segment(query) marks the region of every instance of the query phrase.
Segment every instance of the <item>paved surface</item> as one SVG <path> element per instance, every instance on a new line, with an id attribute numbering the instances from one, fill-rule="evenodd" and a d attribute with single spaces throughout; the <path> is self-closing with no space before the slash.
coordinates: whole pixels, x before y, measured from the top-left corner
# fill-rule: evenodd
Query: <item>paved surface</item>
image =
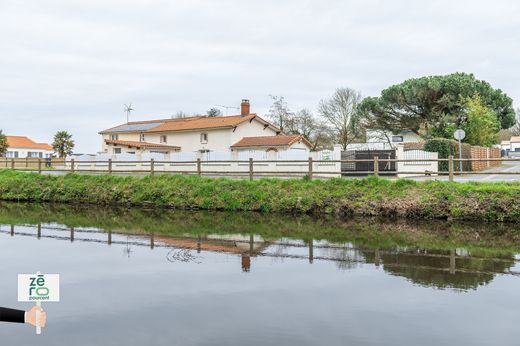
<path id="1" fill-rule="evenodd" d="M 491 169 L 479 172 L 485 174 L 473 174 L 455 175 L 454 180 L 459 182 L 474 181 L 486 182 L 509 181 L 520 181 L 520 162 L 504 162 L 501 166 Z M 417 177 L 412 179 L 421 180 L 432 180 L 448 180 L 448 176 L 443 176 L 441 177 Z M 497 172 L 506 173 L 504 174 L 492 174 Z"/>

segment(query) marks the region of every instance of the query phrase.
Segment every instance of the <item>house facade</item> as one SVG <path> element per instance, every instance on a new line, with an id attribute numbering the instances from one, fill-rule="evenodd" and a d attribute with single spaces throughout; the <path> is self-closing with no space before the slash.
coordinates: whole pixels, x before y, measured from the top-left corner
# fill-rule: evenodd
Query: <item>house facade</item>
<path id="1" fill-rule="evenodd" d="M 366 130 L 366 143 L 376 143 L 380 142 L 382 143 L 386 142 L 386 143 L 390 142 L 394 146 L 400 143 L 414 142 L 418 142 L 422 141 L 421 137 L 414 132 L 410 130 L 400 130 L 396 132 L 389 131 L 375 130 Z"/>
<path id="2" fill-rule="evenodd" d="M 520 136 L 512 136 L 510 139 L 509 143 L 510 145 L 510 152 L 520 152 Z"/>
<path id="3" fill-rule="evenodd" d="M 129 122 L 100 132 L 102 139 L 102 152 L 108 155 L 129 154 L 151 154 L 194 153 L 200 156 L 209 152 L 228 153 L 232 154 L 242 150 L 274 150 L 288 150 L 297 146 L 300 139 L 293 143 L 294 137 L 286 138 L 278 128 L 256 114 L 250 112 L 250 105 L 248 100 L 242 100 L 240 115 L 212 117 L 204 116 L 196 116 L 178 119 L 162 119 L 146 121 Z M 257 142 L 251 142 L 252 146 L 248 147 L 244 146 L 244 142 L 240 142 L 245 138 L 256 138 L 261 137 L 266 145 L 260 147 Z M 271 143 L 264 139 L 275 137 L 285 139 Z M 281 146 L 277 143 L 286 143 Z"/>
<path id="4" fill-rule="evenodd" d="M 51 145 L 44 143 L 38 143 L 29 138 L 25 136 L 6 136 L 8 145 L 8 148 L 5 156 L 8 158 L 48 158 L 52 157 L 54 151 Z"/>

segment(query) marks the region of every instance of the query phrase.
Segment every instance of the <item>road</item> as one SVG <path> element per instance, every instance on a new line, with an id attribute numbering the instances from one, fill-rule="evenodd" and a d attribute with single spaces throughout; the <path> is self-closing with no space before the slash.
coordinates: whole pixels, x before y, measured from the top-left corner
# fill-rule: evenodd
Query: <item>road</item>
<path id="1" fill-rule="evenodd" d="M 505 162 L 500 166 L 492 169 L 481 171 L 481 173 L 487 173 L 485 174 L 480 174 L 476 175 L 472 174 L 465 174 L 461 176 L 455 175 L 454 180 L 458 182 L 476 181 L 483 182 L 489 182 L 512 181 L 520 181 L 520 162 Z M 448 176 L 444 176 L 440 177 L 418 177 L 413 179 L 420 180 L 448 180 Z M 495 172 L 499 172 L 504 173 L 510 172 L 513 174 L 492 174 Z"/>

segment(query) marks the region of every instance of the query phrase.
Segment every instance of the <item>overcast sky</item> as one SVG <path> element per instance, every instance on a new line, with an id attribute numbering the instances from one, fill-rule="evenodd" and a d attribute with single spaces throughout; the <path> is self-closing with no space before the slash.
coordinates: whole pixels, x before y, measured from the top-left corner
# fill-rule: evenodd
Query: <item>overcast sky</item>
<path id="1" fill-rule="evenodd" d="M 76 140 L 76 151 L 93 153 L 100 150 L 101 141 L 98 131 L 127 121 L 122 106 L 131 101 L 135 109 L 130 120 L 140 120 L 171 116 L 177 112 L 202 113 L 216 104 L 238 106 L 242 98 L 250 98 L 253 112 L 264 115 L 271 105 L 269 94 L 284 96 L 293 110 L 305 107 L 315 109 L 320 99 L 327 97 L 339 86 L 359 89 L 365 96 L 378 95 L 383 88 L 412 77 L 461 71 L 471 73 L 508 93 L 518 107 L 520 100 L 520 2 L 515 0 L 472 1 L 356 0 L 285 1 L 281 0 L 214 0 L 210 1 L 136 0 L 62 0 L 0 0 L 0 128 L 10 135 L 27 135 L 38 141 L 50 142 L 56 130 L 68 130 Z"/>

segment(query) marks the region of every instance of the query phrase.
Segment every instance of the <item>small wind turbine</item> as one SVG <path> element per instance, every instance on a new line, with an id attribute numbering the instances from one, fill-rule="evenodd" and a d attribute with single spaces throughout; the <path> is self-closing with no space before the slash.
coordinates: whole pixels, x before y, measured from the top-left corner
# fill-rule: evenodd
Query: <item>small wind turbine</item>
<path id="1" fill-rule="evenodd" d="M 127 123 L 129 122 L 129 118 L 131 111 L 135 110 L 132 108 L 132 104 L 130 102 L 127 106 L 127 104 L 124 105 L 124 111 L 126 112 L 127 118 Z"/>

